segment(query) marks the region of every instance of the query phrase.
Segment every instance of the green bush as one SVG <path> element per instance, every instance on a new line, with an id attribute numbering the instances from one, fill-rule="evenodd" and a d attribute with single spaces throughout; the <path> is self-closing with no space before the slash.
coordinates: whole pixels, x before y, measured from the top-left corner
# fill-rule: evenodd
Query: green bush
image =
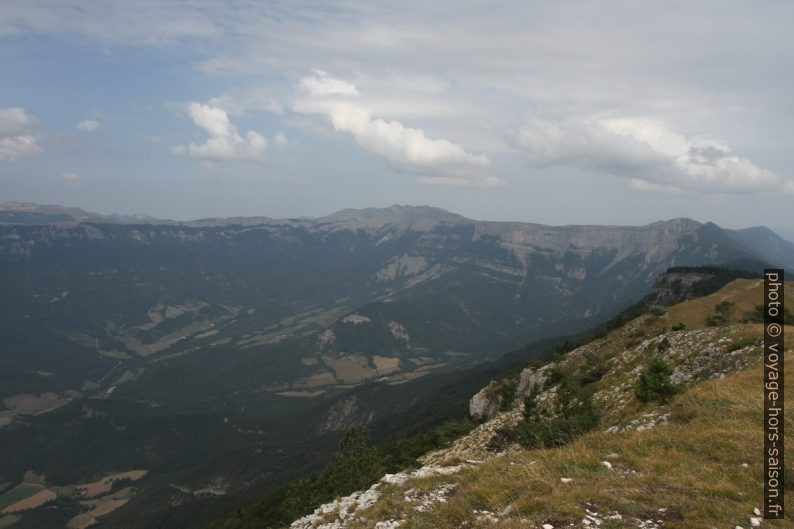
<path id="1" fill-rule="evenodd" d="M 572 415 L 565 417 L 557 417 L 552 419 L 539 421 L 525 420 L 514 428 L 504 429 L 498 432 L 496 443 L 500 446 L 504 446 L 508 442 L 516 442 L 527 449 L 555 447 L 571 442 L 572 440 L 595 427 L 599 421 L 598 415 L 589 406 Z"/>
<path id="2" fill-rule="evenodd" d="M 715 306 L 715 311 L 720 314 L 726 318 L 729 318 L 733 312 L 734 307 L 734 303 L 726 300 L 724 300 Z"/>
<path id="3" fill-rule="evenodd" d="M 741 338 L 732 343 L 726 348 L 726 352 L 732 352 L 755 344 L 758 340 L 758 338 L 754 336 L 750 336 Z"/>
<path id="4" fill-rule="evenodd" d="M 534 389 L 525 399 L 524 418 L 517 426 L 499 429 L 489 445 L 491 449 L 500 450 L 515 442 L 528 449 L 554 447 L 565 444 L 595 427 L 599 421 L 599 417 L 592 407 L 590 400 L 583 389 L 566 378 L 562 378 L 558 386 L 554 409 L 554 416 L 550 418 L 544 417 L 537 405 L 538 389 Z"/>
<path id="5" fill-rule="evenodd" d="M 635 393 L 638 399 L 642 402 L 658 401 L 664 404 L 674 395 L 680 391 L 681 387 L 671 382 L 670 377 L 673 372 L 672 367 L 660 357 L 653 357 L 641 375 L 635 387 Z"/>
<path id="6" fill-rule="evenodd" d="M 706 317 L 705 321 L 706 325 L 711 326 L 719 326 L 723 325 L 727 323 L 727 319 L 721 314 L 711 314 Z"/>

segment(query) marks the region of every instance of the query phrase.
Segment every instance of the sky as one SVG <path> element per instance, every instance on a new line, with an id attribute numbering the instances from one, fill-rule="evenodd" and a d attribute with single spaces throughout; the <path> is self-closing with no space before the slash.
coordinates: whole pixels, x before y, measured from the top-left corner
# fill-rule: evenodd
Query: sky
<path id="1" fill-rule="evenodd" d="M 641 224 L 682 216 L 733 228 L 760 225 L 794 228 L 794 43 L 792 2 L 686 1 L 411 2 L 116 1 L 1 0 L 0 5 L 0 199 L 75 206 L 102 213 L 136 213 L 181 220 L 208 217 L 262 215 L 274 217 L 320 216 L 345 208 L 382 207 L 394 204 L 433 205 L 477 219 L 564 224 Z"/>

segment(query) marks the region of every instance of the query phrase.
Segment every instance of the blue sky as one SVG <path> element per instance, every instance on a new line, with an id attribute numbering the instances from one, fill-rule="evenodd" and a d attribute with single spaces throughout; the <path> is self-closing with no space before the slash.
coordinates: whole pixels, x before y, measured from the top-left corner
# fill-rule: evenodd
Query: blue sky
<path id="1" fill-rule="evenodd" d="M 0 199 L 75 205 L 98 212 L 140 213 L 178 219 L 231 215 L 318 216 L 349 207 L 431 204 L 475 218 L 548 223 L 641 224 L 682 215 L 734 227 L 758 225 L 794 226 L 794 185 L 792 181 L 794 41 L 787 25 L 794 13 L 791 2 L 589 2 L 405 3 L 203 2 L 99 2 L 4 0 L 0 12 Z"/>

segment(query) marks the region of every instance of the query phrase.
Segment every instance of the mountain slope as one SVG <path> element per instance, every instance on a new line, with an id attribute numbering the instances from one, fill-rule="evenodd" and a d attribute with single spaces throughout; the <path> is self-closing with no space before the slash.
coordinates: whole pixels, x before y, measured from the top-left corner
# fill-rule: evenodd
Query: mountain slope
<path id="1" fill-rule="evenodd" d="M 756 302 L 761 298 L 761 280 L 736 280 L 715 294 L 647 314 L 541 368 L 528 368 L 513 382 L 517 387 L 511 409 L 498 414 L 445 449 L 425 455 L 422 469 L 386 476 L 364 493 L 357 493 L 322 507 L 291 525 L 294 529 L 312 529 L 327 524 L 337 528 L 462 527 L 524 527 L 699 528 L 749 526 L 751 516 L 767 527 L 787 527 L 787 521 L 761 521 L 754 509 L 761 507 L 763 465 L 757 454 L 762 438 L 760 388 L 762 384 L 761 326 L 754 323 Z M 597 428 L 558 448 L 522 447 L 511 443 L 511 434 L 531 422 L 552 430 L 559 424 L 563 396 L 575 386 L 573 403 L 588 401 L 599 416 Z M 667 404 L 638 402 L 634 394 L 637 378 L 656 354 L 673 366 L 672 380 L 688 388 Z M 709 326 L 704 322 L 718 307 L 730 307 L 723 325 Z M 794 357 L 789 346 L 786 354 L 789 365 Z M 790 424 L 794 418 L 789 408 L 785 421 Z M 785 373 L 794 374 L 790 364 Z M 790 498 L 786 508 L 794 507 Z"/>
<path id="2" fill-rule="evenodd" d="M 781 237 L 769 228 L 763 226 L 755 227 L 738 230 L 726 230 L 727 234 L 745 247 L 751 250 L 768 262 L 778 268 L 783 268 L 789 271 L 794 271 L 794 243 Z"/>

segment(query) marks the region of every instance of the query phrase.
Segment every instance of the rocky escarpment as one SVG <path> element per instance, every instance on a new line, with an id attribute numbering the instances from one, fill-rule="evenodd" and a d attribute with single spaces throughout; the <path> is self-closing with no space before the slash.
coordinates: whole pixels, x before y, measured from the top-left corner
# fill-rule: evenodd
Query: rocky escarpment
<path id="1" fill-rule="evenodd" d="M 500 411 L 504 411 L 513 407 L 515 401 L 521 401 L 533 392 L 541 388 L 546 378 L 547 367 L 541 368 L 527 367 L 521 371 L 518 380 L 492 381 L 471 398 L 469 404 L 469 416 L 476 420 L 484 420 L 493 419 Z"/>

